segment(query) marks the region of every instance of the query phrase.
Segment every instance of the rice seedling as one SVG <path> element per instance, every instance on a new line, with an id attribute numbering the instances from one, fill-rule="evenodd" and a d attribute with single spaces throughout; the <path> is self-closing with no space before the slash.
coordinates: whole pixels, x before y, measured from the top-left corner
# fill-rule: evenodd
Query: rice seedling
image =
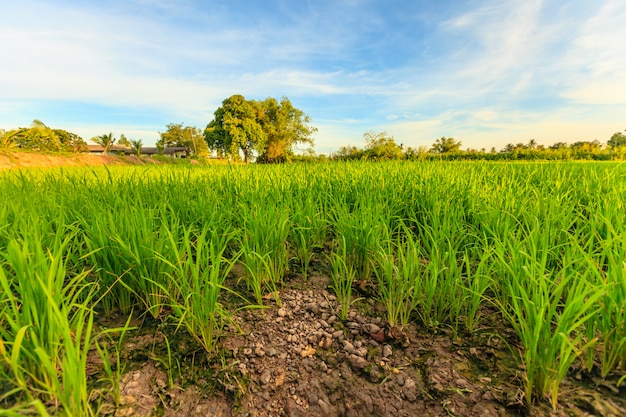
<path id="1" fill-rule="evenodd" d="M 224 254 L 229 244 L 234 237 L 234 233 L 221 233 L 214 229 L 205 228 L 198 232 L 194 232 L 190 229 L 185 229 L 180 242 L 170 233 L 171 245 L 176 260 L 173 264 L 167 259 L 161 257 L 161 261 L 171 266 L 171 272 L 168 273 L 175 288 L 172 297 L 170 305 L 178 320 L 178 327 L 184 326 L 187 330 L 208 353 L 212 353 L 226 326 L 233 324 L 230 310 L 219 301 L 221 292 L 228 291 L 236 295 L 233 291 L 223 285 L 238 256 L 226 259 Z"/>
<path id="2" fill-rule="evenodd" d="M 584 324 L 598 312 L 597 302 L 603 293 L 591 284 L 588 270 L 582 270 L 577 266 L 581 260 L 576 252 L 566 246 L 550 247 L 549 230 L 538 227 L 530 231 L 525 240 L 497 244 L 495 248 L 500 274 L 497 285 L 502 285 L 505 298 L 496 300 L 501 312 L 516 332 L 522 344 L 522 361 L 524 365 L 524 389 L 526 401 L 530 404 L 536 399 L 550 398 L 552 406 L 556 409 L 560 384 L 573 362 L 587 347 L 584 342 Z M 548 267 L 551 251 L 563 252 L 563 269 L 558 271 Z"/>
<path id="3" fill-rule="evenodd" d="M 91 343 L 93 324 L 93 312 L 89 306 L 94 294 L 94 287 L 86 281 L 88 270 L 69 274 L 66 266 L 68 246 L 74 232 L 70 230 L 61 230 L 55 235 L 52 247 L 44 248 L 36 231 L 22 242 L 10 240 L 4 258 L 4 265 L 0 265 L 0 286 L 4 293 L 0 333 L 2 344 L 1 355 L 5 369 L 9 369 L 14 387 L 8 391 L 11 398 L 22 394 L 36 405 L 38 400 L 53 410 L 58 410 L 67 415 L 92 415 L 86 376 L 87 356 Z"/>
<path id="4" fill-rule="evenodd" d="M 346 261 L 356 273 L 358 279 L 367 281 L 371 278 L 373 270 L 372 259 L 378 248 L 378 244 L 383 236 L 383 229 L 385 225 L 384 207 L 369 200 L 358 201 L 353 208 L 337 199 L 334 208 L 332 226 L 336 234 L 345 244 Z"/>
<path id="5" fill-rule="evenodd" d="M 350 307 L 355 300 L 352 300 L 352 287 L 357 274 L 353 265 L 346 260 L 348 255 L 346 242 L 342 235 L 337 242 L 337 249 L 329 255 L 329 259 L 332 269 L 331 273 L 332 283 L 332 288 L 336 296 L 340 307 L 339 316 L 341 320 L 346 321 Z"/>
<path id="6" fill-rule="evenodd" d="M 385 308 L 388 322 L 391 327 L 404 327 L 408 325 L 411 315 L 418 306 L 422 295 L 419 291 L 419 282 L 422 278 L 423 266 L 417 243 L 411 233 L 405 228 L 405 233 L 395 239 L 389 236 L 385 246 L 380 248 L 376 255 L 376 266 L 374 270 L 377 280 L 379 297 Z"/>
<path id="7" fill-rule="evenodd" d="M 465 271 L 464 278 L 460 284 L 463 292 L 462 299 L 460 306 L 461 312 L 464 319 L 463 323 L 466 330 L 472 335 L 477 329 L 481 320 L 479 313 L 480 306 L 485 302 L 488 293 L 491 288 L 492 279 L 491 275 L 493 270 L 493 250 L 485 246 L 478 255 L 478 259 L 467 252 L 464 257 L 464 267 Z"/>
<path id="8" fill-rule="evenodd" d="M 284 275 L 288 267 L 288 260 L 287 241 L 290 230 L 290 219 L 287 211 L 271 206 L 263 207 L 241 207 L 244 220 L 244 226 L 240 236 L 240 245 L 242 252 L 242 260 L 247 272 L 247 285 L 253 292 L 257 304 L 263 305 L 263 294 L 266 289 L 275 295 L 276 302 L 280 303 L 277 290 L 282 283 Z"/>
<path id="9" fill-rule="evenodd" d="M 292 219 L 293 226 L 290 231 L 289 240 L 295 256 L 301 267 L 302 276 L 306 280 L 308 276 L 309 268 L 310 264 L 315 252 L 323 247 L 326 237 L 326 222 L 314 200 L 309 196 L 306 200 L 297 205 L 293 210 Z"/>

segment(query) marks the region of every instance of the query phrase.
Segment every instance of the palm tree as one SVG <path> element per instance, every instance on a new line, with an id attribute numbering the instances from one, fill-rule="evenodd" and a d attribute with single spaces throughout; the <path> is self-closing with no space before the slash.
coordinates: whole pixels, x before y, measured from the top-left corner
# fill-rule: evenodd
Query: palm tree
<path id="1" fill-rule="evenodd" d="M 103 147 L 103 154 L 107 154 L 112 146 L 115 144 L 116 140 L 113 136 L 112 131 L 111 133 L 98 136 L 95 137 L 91 139 L 91 141 Z"/>
<path id="2" fill-rule="evenodd" d="M 142 148 L 143 148 L 143 144 L 142 140 L 135 140 L 131 139 L 129 142 L 132 150 L 136 155 L 138 157 L 140 157 Z"/>

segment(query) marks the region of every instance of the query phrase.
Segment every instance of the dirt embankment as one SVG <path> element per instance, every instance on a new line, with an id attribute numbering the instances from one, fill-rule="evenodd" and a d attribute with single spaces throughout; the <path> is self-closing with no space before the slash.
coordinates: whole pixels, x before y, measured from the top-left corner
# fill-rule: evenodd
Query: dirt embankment
<path id="1" fill-rule="evenodd" d="M 0 170 L 6 169 L 27 168 L 42 168 L 64 166 L 91 166 L 114 165 L 138 165 L 160 163 L 159 161 L 146 158 L 139 159 L 133 156 L 97 155 L 85 154 L 64 155 L 54 154 L 45 154 L 30 152 L 0 152 Z"/>

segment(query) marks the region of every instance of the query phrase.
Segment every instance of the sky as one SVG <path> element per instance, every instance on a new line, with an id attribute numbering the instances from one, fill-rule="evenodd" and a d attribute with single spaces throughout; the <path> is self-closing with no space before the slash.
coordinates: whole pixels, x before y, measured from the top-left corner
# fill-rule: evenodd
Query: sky
<path id="1" fill-rule="evenodd" d="M 502 148 L 507 144 L 534 140 L 540 144 L 596 139 L 605 143 L 613 133 L 626 129 L 626 3 L 622 0 L 262 0 L 219 1 L 209 0 L 0 0 L 0 129 L 28 127 L 34 119 L 81 135 L 84 139 L 110 132 L 153 145 L 170 122 L 205 128 L 224 99 L 237 93 L 254 100 L 285 97 L 311 117 L 311 125 L 319 129 L 314 138 L 316 152 L 331 153 L 343 146 L 364 146 L 363 134 L 369 131 L 386 132 L 406 147 L 430 147 L 438 137 L 453 137 L 462 142 L 462 148 Z"/>

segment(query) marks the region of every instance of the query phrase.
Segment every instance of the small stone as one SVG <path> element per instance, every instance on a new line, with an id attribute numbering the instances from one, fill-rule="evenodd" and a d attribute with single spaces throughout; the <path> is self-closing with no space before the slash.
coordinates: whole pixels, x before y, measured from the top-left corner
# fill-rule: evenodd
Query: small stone
<path id="1" fill-rule="evenodd" d="M 320 361 L 319 368 L 322 372 L 326 372 L 328 370 L 328 366 L 327 365 L 324 361 Z"/>
<path id="2" fill-rule="evenodd" d="M 271 369 L 267 369 L 261 374 L 260 378 L 260 382 L 264 385 L 268 384 L 270 382 L 272 375 L 272 371 Z"/>
<path id="3" fill-rule="evenodd" d="M 364 324 L 362 327 L 363 332 L 366 334 L 379 333 L 381 330 L 381 328 L 375 324 L 369 323 L 368 324 Z"/>
<path id="4" fill-rule="evenodd" d="M 355 349 L 353 344 L 348 341 L 344 341 L 344 343 L 343 350 L 344 350 L 349 353 L 353 353 Z"/>
<path id="5" fill-rule="evenodd" d="M 367 353 L 368 353 L 368 349 L 365 347 L 361 347 L 355 350 L 357 351 L 355 352 L 358 356 L 365 357 L 366 357 Z"/>
<path id="6" fill-rule="evenodd" d="M 400 386 L 404 386 L 405 382 L 405 380 L 404 376 L 400 375 L 396 375 L 396 383 Z"/>
<path id="7" fill-rule="evenodd" d="M 315 303 L 310 303 L 305 306 L 306 311 L 307 311 L 313 314 L 318 314 L 319 310 L 319 306 Z"/>
<path id="8" fill-rule="evenodd" d="M 324 337 L 319 343 L 319 347 L 326 350 L 330 349 L 332 346 L 332 339 L 329 337 Z"/>
<path id="9" fill-rule="evenodd" d="M 378 343 L 384 343 L 385 339 L 385 336 L 384 331 L 381 331 L 377 333 L 371 333 L 370 336 L 372 339 Z"/>
<path id="10" fill-rule="evenodd" d="M 328 324 L 331 325 L 336 321 L 336 316 L 332 315 L 334 316 L 330 316 L 327 321 Z"/>
<path id="11" fill-rule="evenodd" d="M 336 339 L 342 340 L 344 336 L 344 334 L 342 330 L 338 330 L 334 332 L 333 331 L 332 336 L 335 340 Z"/>
<path id="12" fill-rule="evenodd" d="M 267 355 L 271 357 L 276 356 L 277 354 L 277 352 L 275 348 L 271 347 L 269 347 L 267 351 Z"/>
<path id="13" fill-rule="evenodd" d="M 318 405 L 320 408 L 322 412 L 322 415 L 326 416 L 331 415 L 331 409 L 329 404 L 328 404 L 324 401 L 320 399 L 318 401 Z"/>
<path id="14" fill-rule="evenodd" d="M 390 345 L 386 344 L 384 346 L 383 344 L 382 354 L 384 358 L 387 358 L 391 356 L 392 354 L 392 349 Z"/>
<path id="15" fill-rule="evenodd" d="M 365 368 L 369 365 L 369 362 L 362 357 L 352 354 L 354 355 L 350 355 L 348 359 L 351 367 L 355 370 L 361 370 Z"/>
<path id="16" fill-rule="evenodd" d="M 286 310 L 283 308 L 279 308 L 277 312 L 277 315 L 280 317 L 285 317 L 287 314 Z"/>

